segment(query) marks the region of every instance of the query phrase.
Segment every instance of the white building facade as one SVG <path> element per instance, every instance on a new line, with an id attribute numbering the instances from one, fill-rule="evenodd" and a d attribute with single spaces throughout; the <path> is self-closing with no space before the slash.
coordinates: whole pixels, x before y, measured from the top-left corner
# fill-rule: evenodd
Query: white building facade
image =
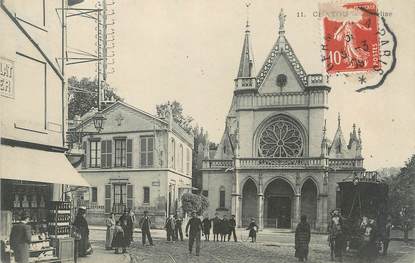
<path id="1" fill-rule="evenodd" d="M 158 118 L 123 102 L 116 102 L 102 111 L 105 118 L 104 128 L 100 133 L 85 135 L 82 139 L 82 147 L 84 151 L 85 157 L 79 171 L 92 187 L 80 195 L 77 203 L 89 206 L 91 217 L 95 212 L 100 214 L 98 223 L 103 223 L 103 217 L 111 212 L 119 214 L 126 208 L 130 208 L 138 214 L 142 214 L 146 210 L 155 217 L 159 226 L 168 214 L 180 213 L 180 200 L 181 194 L 191 190 L 193 136 L 189 134 L 173 121 L 170 113 L 164 118 Z M 91 118 L 86 117 L 77 129 L 80 133 L 96 132 Z"/>

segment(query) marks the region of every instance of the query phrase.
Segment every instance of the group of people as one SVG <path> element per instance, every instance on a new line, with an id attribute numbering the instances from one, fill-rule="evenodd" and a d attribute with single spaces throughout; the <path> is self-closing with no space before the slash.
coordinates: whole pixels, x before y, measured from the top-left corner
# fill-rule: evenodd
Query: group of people
<path id="1" fill-rule="evenodd" d="M 340 210 L 333 210 L 330 215 L 330 220 L 328 224 L 328 239 L 331 253 L 330 253 L 332 261 L 337 260 L 342 261 L 343 256 L 343 252 L 349 249 L 351 245 L 358 249 L 358 254 L 360 261 L 371 262 L 381 253 L 386 256 L 388 250 L 392 225 L 390 215 L 387 219 L 385 224 L 377 224 L 375 219 L 364 216 L 359 220 L 346 220 L 342 216 Z"/>
<path id="2" fill-rule="evenodd" d="M 126 248 L 130 246 L 133 241 L 134 224 L 136 220 L 135 215 L 131 209 L 125 209 L 124 212 L 118 220 L 115 219 L 115 214 L 111 213 L 109 217 L 106 220 L 107 231 L 106 232 L 106 241 L 105 248 L 108 250 L 114 249 L 116 254 L 126 253 Z"/>
<path id="3" fill-rule="evenodd" d="M 183 242 L 183 236 L 182 225 L 183 219 L 178 216 L 179 215 L 171 215 L 166 219 L 165 228 L 165 229 L 167 233 L 167 241 L 178 241 L 180 237 L 181 242 L 182 240 Z"/>
<path id="4" fill-rule="evenodd" d="M 210 241 L 210 232 L 212 228 L 213 232 L 213 242 L 219 241 L 223 242 L 230 241 L 232 235 L 234 241 L 237 242 L 237 238 L 235 229 L 236 225 L 235 216 L 232 214 L 231 219 L 227 219 L 225 214 L 221 220 L 217 214 L 216 214 L 214 218 L 210 220 L 207 216 L 202 220 L 203 233 L 205 236 L 205 241 Z M 220 240 L 218 239 L 220 235 Z"/>

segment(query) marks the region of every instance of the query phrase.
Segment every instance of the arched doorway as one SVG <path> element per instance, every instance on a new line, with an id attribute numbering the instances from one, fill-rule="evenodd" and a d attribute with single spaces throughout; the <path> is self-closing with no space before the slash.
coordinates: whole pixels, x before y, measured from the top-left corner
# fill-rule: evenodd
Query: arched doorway
<path id="1" fill-rule="evenodd" d="M 317 215 L 317 188 L 313 180 L 309 179 L 307 179 L 304 183 L 301 190 L 301 215 L 305 215 L 307 216 L 307 220 L 313 228 L 314 227 L 315 227 Z"/>
<path id="2" fill-rule="evenodd" d="M 290 184 L 286 181 L 282 179 L 278 178 L 269 183 L 265 190 L 264 195 L 265 198 L 264 203 L 264 223 L 265 227 L 291 228 L 291 221 L 293 213 L 293 208 L 292 203 L 294 192 Z"/>
<path id="3" fill-rule="evenodd" d="M 256 218 L 257 221 L 258 219 L 257 198 L 258 198 L 256 185 L 252 179 L 248 179 L 245 183 L 242 190 L 242 225 L 245 226 L 249 225 L 251 217 L 252 218 Z"/>

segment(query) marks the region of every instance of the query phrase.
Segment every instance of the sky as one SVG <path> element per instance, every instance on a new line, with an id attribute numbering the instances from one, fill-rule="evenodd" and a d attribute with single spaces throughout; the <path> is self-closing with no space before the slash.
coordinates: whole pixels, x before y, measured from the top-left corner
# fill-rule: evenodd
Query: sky
<path id="1" fill-rule="evenodd" d="M 320 59 L 321 31 L 321 18 L 312 15 L 318 10 L 318 1 L 268 1 L 251 1 L 248 13 L 244 1 L 230 0 L 202 0 L 198 1 L 182 0 L 119 0 L 112 6 L 115 12 L 110 21 L 114 20 L 115 42 L 114 73 L 109 75 L 108 82 L 126 102 L 154 114 L 156 104 L 176 100 L 182 103 L 185 113 L 195 118 L 194 123 L 204 127 L 209 133 L 210 140 L 218 143 L 223 133 L 225 120 L 231 102 L 243 41 L 246 20 L 249 15 L 255 66 L 258 72 L 278 36 L 278 13 L 282 7 L 286 15 L 286 36 L 307 74 L 323 73 L 324 69 Z M 363 150 L 366 169 L 377 169 L 382 167 L 401 166 L 415 151 L 415 79 L 414 68 L 415 51 L 413 43 L 415 39 L 413 32 L 415 1 L 402 1 L 377 1 L 378 9 L 393 14 L 386 19 L 398 38 L 397 65 L 381 87 L 375 90 L 357 93 L 353 85 L 331 85 L 332 89 L 329 95 L 329 109 L 327 113 L 328 137 L 333 138 L 337 125 L 337 114 L 341 113 L 341 125 L 347 141 L 354 122 L 362 130 Z M 90 51 L 94 51 L 94 25 L 88 19 L 70 18 L 68 22 L 68 46 Z M 68 74 L 80 77 L 94 77 L 95 65 L 85 65 L 68 67 Z M 97 2 L 90 0 L 77 7 L 92 7 Z"/>

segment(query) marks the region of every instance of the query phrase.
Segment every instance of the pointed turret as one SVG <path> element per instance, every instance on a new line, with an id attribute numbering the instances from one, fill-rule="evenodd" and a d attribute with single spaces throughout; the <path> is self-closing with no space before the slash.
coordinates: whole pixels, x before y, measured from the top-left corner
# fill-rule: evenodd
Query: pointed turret
<path id="1" fill-rule="evenodd" d="M 349 142 L 348 147 L 350 150 L 352 147 L 353 143 L 359 144 L 359 140 L 356 132 L 356 126 L 357 125 L 353 124 L 353 129 L 351 133 L 350 134 Z"/>
<path id="2" fill-rule="evenodd" d="M 236 93 L 242 90 L 246 91 L 247 90 L 254 89 L 256 86 L 256 79 L 253 75 L 255 74 L 254 64 L 254 60 L 251 43 L 250 36 L 249 21 L 248 16 L 246 22 L 244 40 L 240 60 L 238 72 L 236 77 L 235 82 Z M 249 9 L 250 4 L 247 4 L 247 14 Z"/>
<path id="3" fill-rule="evenodd" d="M 338 157 L 344 154 L 347 146 L 342 132 L 341 125 L 341 121 L 340 112 L 338 115 L 338 125 L 337 130 L 334 137 L 333 141 L 330 148 L 330 156 L 337 157 Z"/>
<path id="4" fill-rule="evenodd" d="M 361 130 L 359 127 L 358 132 L 358 138 L 357 153 L 356 155 L 359 157 L 362 157 L 362 143 L 361 134 Z"/>
<path id="5" fill-rule="evenodd" d="M 237 78 L 248 78 L 252 77 L 254 70 L 254 61 L 252 49 L 250 41 L 249 21 L 247 21 L 246 24 L 245 34 L 243 46 L 240 60 L 238 74 L 237 73 Z"/>
<path id="6" fill-rule="evenodd" d="M 327 138 L 326 133 L 327 129 L 326 128 L 326 120 L 325 120 L 323 128 L 323 133 L 321 145 L 321 157 L 327 157 L 328 155 L 328 149 L 329 147 Z"/>

